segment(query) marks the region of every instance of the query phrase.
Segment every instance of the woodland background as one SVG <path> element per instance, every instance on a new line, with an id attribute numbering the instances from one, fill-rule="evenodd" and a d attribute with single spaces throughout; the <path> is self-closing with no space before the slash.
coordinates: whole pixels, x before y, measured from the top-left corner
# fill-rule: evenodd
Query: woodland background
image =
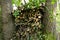
<path id="1" fill-rule="evenodd" d="M 15 22 L 13 20 L 14 18 L 13 18 L 11 13 L 13 13 L 13 16 L 16 18 L 19 18 L 16 16 L 20 14 L 18 14 L 18 9 L 15 14 L 15 12 L 12 12 L 17 9 L 19 7 L 21 7 L 21 10 L 25 10 L 23 9 L 24 7 L 27 11 L 27 9 L 32 9 L 33 10 L 35 8 L 40 8 L 38 7 L 42 6 L 42 8 L 45 13 L 43 14 L 42 12 L 43 16 L 43 22 L 42 20 L 44 28 L 43 30 L 46 32 L 43 34 L 47 37 L 43 37 L 45 38 L 41 40 L 60 40 L 60 0 L 28 0 L 30 1 L 26 0 L 0 0 L 0 40 L 11 40 L 14 38 L 12 36 L 15 30 Z M 21 39 L 17 39 L 15 40 L 19 40 Z M 16 21 L 18 21 L 17 19 Z M 28 38 L 27 40 L 29 40 Z M 43 9 L 44 8 L 46 9 Z M 44 29 L 45 29 L 46 30 L 44 30 Z"/>

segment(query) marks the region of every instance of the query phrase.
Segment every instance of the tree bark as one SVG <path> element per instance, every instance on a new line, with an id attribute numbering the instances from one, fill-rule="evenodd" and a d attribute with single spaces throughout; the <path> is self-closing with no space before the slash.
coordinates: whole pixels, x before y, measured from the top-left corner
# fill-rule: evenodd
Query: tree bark
<path id="1" fill-rule="evenodd" d="M 1 0 L 0 1 L 0 6 L 1 4 Z"/>
<path id="2" fill-rule="evenodd" d="M 46 31 L 47 31 L 54 34 L 55 32 L 56 34 L 56 20 L 55 16 L 56 12 L 55 14 L 56 9 L 55 11 L 56 7 L 56 2 L 55 4 L 51 4 L 51 1 L 53 0 L 46 0 L 46 7 L 47 9 L 45 14 L 44 12 L 43 23 L 46 28 L 45 27 Z"/>
<path id="3" fill-rule="evenodd" d="M 1 0 L 2 5 L 1 3 L 2 11 L 2 16 L 3 24 L 3 28 L 4 40 L 9 40 L 12 36 L 12 34 L 14 30 L 14 24 L 12 20 L 11 12 L 12 10 L 12 6 L 11 1 L 13 0 Z"/>

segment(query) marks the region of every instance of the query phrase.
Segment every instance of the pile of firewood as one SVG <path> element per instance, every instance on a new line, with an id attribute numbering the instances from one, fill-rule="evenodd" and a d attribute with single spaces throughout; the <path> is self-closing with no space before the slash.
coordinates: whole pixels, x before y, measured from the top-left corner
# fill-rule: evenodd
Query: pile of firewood
<path id="1" fill-rule="evenodd" d="M 18 8 L 19 12 L 18 11 L 19 15 L 18 14 L 16 18 L 15 16 L 15 20 L 16 30 L 16 36 L 18 39 L 19 40 L 19 39 L 24 40 L 30 40 L 28 39 L 35 40 L 42 40 L 42 33 L 41 28 L 42 30 L 42 25 L 41 20 L 42 16 L 41 12 L 39 8 L 37 9 L 33 8 L 35 9 L 25 9 L 27 10 L 21 9 L 23 10 L 19 9 Z"/>

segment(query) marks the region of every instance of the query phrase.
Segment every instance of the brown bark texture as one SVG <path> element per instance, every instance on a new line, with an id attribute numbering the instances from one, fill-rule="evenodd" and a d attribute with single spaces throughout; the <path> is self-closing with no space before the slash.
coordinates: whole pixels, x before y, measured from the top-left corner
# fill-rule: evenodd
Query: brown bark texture
<path id="1" fill-rule="evenodd" d="M 14 28 L 14 23 L 13 23 L 11 14 L 12 8 L 11 1 L 13 0 L 1 0 L 2 13 L 2 18 L 3 24 L 3 28 L 4 40 L 9 40 L 12 36 L 12 35 Z"/>
<path id="2" fill-rule="evenodd" d="M 55 16 L 56 12 L 56 2 L 55 4 L 51 4 L 51 1 L 53 0 L 46 0 L 46 7 L 47 9 L 45 14 L 44 15 L 43 19 L 43 23 L 45 27 L 46 31 L 47 31 L 54 34 L 56 33 L 56 20 Z"/>

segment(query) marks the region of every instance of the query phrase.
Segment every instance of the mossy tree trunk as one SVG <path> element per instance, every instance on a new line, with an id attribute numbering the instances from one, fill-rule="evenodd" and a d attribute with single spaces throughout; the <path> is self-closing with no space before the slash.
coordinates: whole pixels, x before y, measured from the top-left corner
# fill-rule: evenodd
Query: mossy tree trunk
<path id="1" fill-rule="evenodd" d="M 11 12 L 12 10 L 12 6 L 11 1 L 13 0 L 1 0 L 2 5 L 1 3 L 2 11 L 2 16 L 3 24 L 3 28 L 4 40 L 9 40 L 12 36 L 12 35 L 14 28 L 14 24 L 12 20 Z"/>
<path id="2" fill-rule="evenodd" d="M 55 34 L 56 32 L 56 20 L 55 16 L 56 8 L 55 10 L 56 6 L 56 2 L 55 4 L 51 4 L 51 1 L 53 0 L 46 0 L 46 7 L 47 9 L 45 15 L 44 13 L 43 22 L 44 26 L 46 27 L 45 30 L 50 33 Z"/>
<path id="3" fill-rule="evenodd" d="M 0 5 L 0 40 L 4 39 L 2 37 L 3 34 L 2 33 L 2 19 L 1 8 L 1 4 Z M 0 2 L 1 3 L 1 0 Z"/>

